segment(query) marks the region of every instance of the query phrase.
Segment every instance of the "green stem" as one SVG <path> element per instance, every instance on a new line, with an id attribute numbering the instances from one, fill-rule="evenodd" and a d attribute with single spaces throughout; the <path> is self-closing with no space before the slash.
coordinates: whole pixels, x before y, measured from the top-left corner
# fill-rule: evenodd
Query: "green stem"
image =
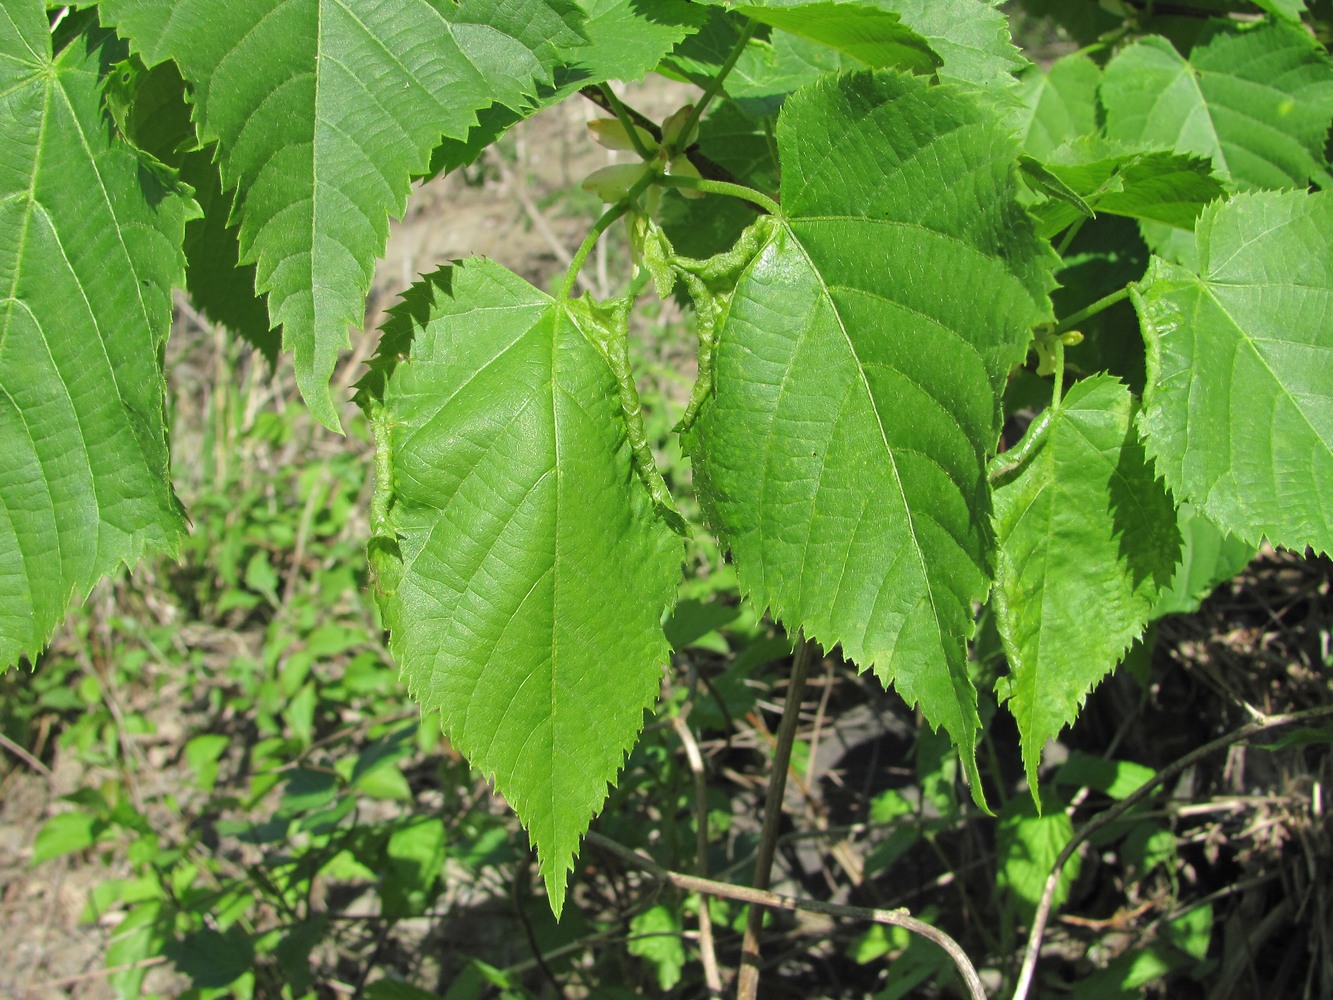
<path id="1" fill-rule="evenodd" d="M 656 171 L 649 169 L 626 193 L 622 198 L 608 209 L 595 223 L 574 255 L 564 280 L 556 296 L 560 299 L 569 299 L 578 276 L 589 254 L 602 234 L 629 210 L 643 192 L 661 177 Z"/>
<path id="2" fill-rule="evenodd" d="M 1055 411 L 1049 408 L 1040 413 L 1032 422 L 1019 442 L 1011 448 L 993 457 L 987 465 L 987 479 L 993 485 L 1001 478 L 1021 466 L 1037 451 L 1048 435 Z"/>
<path id="3" fill-rule="evenodd" d="M 1075 327 L 1090 317 L 1098 314 L 1119 302 L 1129 297 L 1129 286 L 1125 286 L 1105 296 L 1086 307 L 1060 321 L 1052 332 L 1057 335 Z"/>
<path id="4" fill-rule="evenodd" d="M 707 107 L 720 91 L 724 80 L 733 68 L 757 29 L 757 22 L 747 21 L 746 25 L 726 59 L 706 87 L 678 134 L 683 137 L 691 134 L 698 123 Z M 668 149 L 668 154 L 673 155 L 683 150 Z"/>
<path id="5" fill-rule="evenodd" d="M 647 149 L 639 135 L 638 128 L 632 117 L 609 84 L 601 84 L 600 89 L 616 117 L 624 127 L 627 133 L 636 153 L 645 161 L 652 159 L 655 154 Z"/>
<path id="6" fill-rule="evenodd" d="M 667 187 L 696 190 L 744 199 L 758 205 L 770 214 L 777 215 L 781 210 L 777 202 L 757 190 L 737 184 L 703 178 L 667 176 L 660 177 L 660 183 Z"/>
<path id="7" fill-rule="evenodd" d="M 1054 359 L 1053 386 L 1051 410 L 1058 412 L 1061 406 L 1065 368 L 1065 346 L 1058 336 L 1053 339 Z"/>
<path id="8" fill-rule="evenodd" d="M 1057 254 L 1063 258 L 1069 247 L 1080 231 L 1087 219 L 1083 217 L 1081 217 L 1070 225 L 1056 250 Z"/>

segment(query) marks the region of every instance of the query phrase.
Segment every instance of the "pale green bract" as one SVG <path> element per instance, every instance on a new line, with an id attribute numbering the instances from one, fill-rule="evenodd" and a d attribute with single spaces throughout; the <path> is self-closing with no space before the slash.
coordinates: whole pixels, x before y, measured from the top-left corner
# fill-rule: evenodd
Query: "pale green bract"
<path id="1" fill-rule="evenodd" d="M 392 649 L 411 693 L 426 709 L 438 709 L 452 744 L 495 783 L 530 831 L 554 911 L 559 914 L 574 854 L 657 695 L 670 651 L 659 623 L 679 580 L 683 543 L 659 516 L 633 453 L 606 345 L 625 333 L 618 320 L 584 301 L 555 301 L 493 262 L 473 261 L 442 269 L 415 285 L 395 310 L 360 397 L 377 433 L 377 474 L 370 551 Z"/>
<path id="2" fill-rule="evenodd" d="M 236 191 L 231 220 L 238 222 L 241 264 L 256 263 L 259 292 L 267 294 L 270 320 L 283 328 L 283 348 L 292 351 L 301 392 L 318 419 L 335 429 L 340 421 L 328 387 L 339 351 L 349 345 L 348 327 L 361 322 L 376 259 L 387 245 L 389 215 L 403 213 L 412 177 L 427 172 L 432 151 L 443 138 L 464 139 L 480 111 L 494 104 L 524 109 L 566 48 L 581 45 L 581 13 L 566 0 L 520 0 L 500 5 L 484 0 L 382 0 L 352 4 L 331 0 L 230 0 L 225 4 L 200 4 L 179 0 L 101 0 L 99 12 L 150 66 L 174 58 L 193 93 L 199 139 L 217 145 L 224 188 Z"/>
<path id="3" fill-rule="evenodd" d="M 1148 350 L 1148 376 L 1141 421 L 1147 450 L 1177 499 L 1189 501 L 1220 529 L 1256 545 L 1262 541 L 1299 550 L 1308 546 L 1325 553 L 1333 547 L 1333 378 L 1333 193 L 1261 192 L 1214 204 L 1204 211 L 1196 228 L 1199 268 L 1191 270 L 1154 258 L 1143 281 L 1133 291 Z"/>
<path id="4" fill-rule="evenodd" d="M 966 641 L 972 630 L 973 605 L 988 592 L 993 552 L 984 459 L 998 437 L 998 400 L 1011 366 L 1023 358 L 1033 325 L 1049 319 L 1050 256 L 1015 200 L 1015 144 L 998 115 L 956 88 L 897 73 L 862 73 L 825 80 L 789 98 L 778 127 L 783 217 L 762 222 L 767 238 L 740 278 L 720 329 L 713 392 L 688 439 L 697 487 L 711 522 L 732 551 L 743 590 L 786 625 L 829 647 L 840 643 L 849 658 L 890 684 L 953 737 L 980 797 L 975 764 L 976 695 L 967 673 Z"/>
<path id="5" fill-rule="evenodd" d="M 0 297 L 0 670 L 38 652 L 71 605 L 121 563 L 131 564 L 150 551 L 172 551 L 185 521 L 170 486 L 161 350 L 171 323 L 171 288 L 183 282 L 182 232 L 193 203 L 111 137 L 101 105 L 99 74 L 104 58 L 124 55 L 108 32 L 79 35 L 53 58 L 45 8 L 38 0 L 13 0 L 0 8 Z"/>
<path id="6" fill-rule="evenodd" d="M 1133 425 L 1134 403 L 1124 384 L 1102 374 L 1076 382 L 1050 418 L 1051 424 L 1037 453 L 995 491 L 995 517 L 999 554 L 993 602 L 1010 672 L 998 688 L 1019 725 L 1021 747 L 1031 794 L 1037 796 L 1037 771 L 1044 745 L 1074 721 L 1088 692 L 1113 669 L 1149 621 L 1159 591 L 1170 583 L 1181 550 L 1174 505 L 1148 462 Z"/>

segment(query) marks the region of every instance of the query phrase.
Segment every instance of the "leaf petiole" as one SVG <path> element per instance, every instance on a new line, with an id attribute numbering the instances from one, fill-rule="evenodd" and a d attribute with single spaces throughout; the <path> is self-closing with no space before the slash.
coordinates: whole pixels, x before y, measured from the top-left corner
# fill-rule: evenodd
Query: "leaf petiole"
<path id="1" fill-rule="evenodd" d="M 778 215 L 781 211 L 779 204 L 768 196 L 754 189 L 733 183 L 694 177 L 665 175 L 658 181 L 665 187 L 696 190 L 733 197 L 752 202 L 771 214 Z"/>
<path id="2" fill-rule="evenodd" d="M 1076 327 L 1087 319 L 1102 312 L 1119 302 L 1129 297 L 1129 287 L 1128 285 L 1099 299 L 1088 306 L 1062 319 L 1056 326 L 1052 332 L 1057 335 Z"/>
<path id="3" fill-rule="evenodd" d="M 629 211 L 643 192 L 661 177 L 656 171 L 649 168 L 629 189 L 622 198 L 611 206 L 594 224 L 573 257 L 556 297 L 560 299 L 569 299 L 580 272 L 588 256 L 600 237 L 608 228 Z"/>

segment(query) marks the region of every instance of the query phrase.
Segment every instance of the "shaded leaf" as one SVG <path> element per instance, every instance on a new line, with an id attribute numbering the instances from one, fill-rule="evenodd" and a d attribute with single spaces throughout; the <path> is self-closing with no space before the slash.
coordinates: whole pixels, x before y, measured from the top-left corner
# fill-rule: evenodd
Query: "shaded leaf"
<path id="1" fill-rule="evenodd" d="M 1256 546 L 1224 533 L 1186 504 L 1182 504 L 1178 513 L 1178 524 L 1183 542 L 1181 562 L 1169 586 L 1162 592 L 1153 609 L 1153 619 L 1170 614 L 1187 614 L 1196 611 L 1218 585 L 1232 578 L 1246 566 L 1258 551 Z"/>
<path id="2" fill-rule="evenodd" d="M 0 668 L 37 653 L 73 601 L 82 598 L 101 577 L 154 551 L 172 551 L 185 521 L 170 486 L 161 352 L 171 325 L 171 288 L 183 281 L 182 243 L 185 222 L 194 207 L 164 172 L 115 138 L 103 110 L 99 74 L 126 56 L 123 45 L 91 24 L 54 57 L 44 6 L 35 0 L 17 0 L 0 10 L 0 298 Z"/>
<path id="3" fill-rule="evenodd" d="M 379 2 L 351 8 L 335 0 L 242 0 L 221 6 L 176 0 L 103 0 L 98 9 L 150 66 L 172 58 L 192 89 L 200 144 L 216 143 L 223 187 L 236 192 L 232 218 L 239 221 L 240 263 L 256 265 L 257 290 L 266 296 L 272 325 L 282 325 L 283 348 L 293 351 L 298 384 L 313 413 L 330 428 L 340 424 L 328 385 L 339 351 L 349 345 L 348 328 L 361 322 L 375 261 L 387 243 L 389 214 L 402 215 L 412 177 L 427 170 L 430 151 L 445 137 L 465 138 L 479 111 L 495 103 L 521 108 L 550 76 L 560 45 L 578 44 L 577 13 L 565 0 L 518 0 L 498 6 L 488 0 Z"/>
<path id="4" fill-rule="evenodd" d="M 1111 139 L 1147 147 L 1169 148 L 1210 158 L 1217 173 L 1243 189 L 1305 187 L 1313 174 L 1325 169 L 1325 145 L 1333 112 L 1333 65 L 1320 45 L 1301 28 L 1284 22 L 1271 22 L 1247 28 L 1231 22 L 1212 21 L 1186 58 L 1165 38 L 1152 35 L 1123 49 L 1106 67 L 1100 96 L 1106 111 L 1106 132 Z"/>
<path id="5" fill-rule="evenodd" d="M 377 477 L 370 550 L 393 650 L 412 695 L 428 710 L 439 709 L 451 741 L 507 798 L 531 834 L 555 913 L 559 913 L 574 852 L 653 704 L 670 651 L 659 624 L 679 578 L 682 545 L 658 515 L 635 462 L 605 344 L 623 332 L 586 301 L 557 302 L 492 262 L 474 261 L 439 270 L 413 287 L 394 311 L 361 398 L 377 434 Z"/>
<path id="6" fill-rule="evenodd" d="M 704 508 L 734 555 L 742 589 L 793 631 L 799 627 L 827 648 L 835 644 L 949 731 L 975 781 L 976 696 L 967 675 L 965 642 L 972 629 L 972 605 L 989 587 L 991 549 L 984 458 L 998 436 L 998 400 L 1010 367 L 1024 357 L 1032 326 L 1048 317 L 1051 253 L 1036 238 L 1015 197 L 1017 147 L 998 116 L 959 90 L 897 73 L 829 78 L 789 99 L 778 128 L 783 216 L 761 220 L 762 247 L 740 277 L 721 326 L 715 387 L 688 443 Z M 974 290 L 983 288 L 991 308 L 976 310 Z"/>
<path id="7" fill-rule="evenodd" d="M 995 521 L 999 552 L 993 601 L 1010 671 L 998 690 L 1017 720 L 1029 786 L 1036 795 L 1036 775 L 1044 745 L 1075 719 L 1088 692 L 1116 665 L 1147 624 L 1159 591 L 1169 583 L 1181 550 L 1174 505 L 1147 460 L 1133 425 L 1134 403 L 1124 384 L 1108 376 L 1093 376 L 1073 385 L 1051 418 L 1051 426 L 1037 453 L 995 492 Z"/>
<path id="8" fill-rule="evenodd" d="M 1196 230 L 1199 266 L 1191 270 L 1154 258 L 1142 283 L 1133 290 L 1148 350 L 1148 376 L 1142 420 L 1146 448 L 1177 498 L 1188 501 L 1219 528 L 1257 545 L 1264 537 L 1276 545 L 1299 549 L 1308 545 L 1327 553 L 1333 546 L 1333 422 L 1333 193 L 1268 192 L 1239 196 L 1204 210 Z"/>

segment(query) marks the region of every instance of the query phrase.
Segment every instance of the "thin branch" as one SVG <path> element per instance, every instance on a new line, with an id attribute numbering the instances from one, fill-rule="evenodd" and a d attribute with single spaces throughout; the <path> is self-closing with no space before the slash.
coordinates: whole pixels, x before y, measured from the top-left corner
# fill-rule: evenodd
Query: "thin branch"
<path id="1" fill-rule="evenodd" d="M 762 829 L 753 878 L 754 888 L 766 891 L 770 882 L 792 748 L 795 740 L 806 679 L 816 645 L 798 632 L 784 708 L 779 726 L 765 804 Z M 758 937 L 763 914 L 755 907 L 749 913 L 743 938 L 740 970 L 737 985 L 737 1000 L 754 1000 L 757 994 L 759 971 Z"/>
<path id="2" fill-rule="evenodd" d="M 588 832 L 585 841 L 614 855 L 653 878 L 684 890 L 778 910 L 812 912 L 834 917 L 899 927 L 932 941 L 948 954 L 966 985 L 971 1000 L 986 1000 L 984 988 L 977 971 L 960 945 L 946 933 L 923 921 L 913 917 L 904 909 L 888 910 L 836 904 L 788 896 L 772 892 L 679 873 L 664 868 L 648 857 L 594 832 Z"/>
<path id="3" fill-rule="evenodd" d="M 1238 728 L 1192 751 L 1168 765 L 1124 799 L 1095 817 L 1074 833 L 1057 858 L 1047 879 L 1035 914 L 1024 955 L 1024 962 L 1012 1000 L 1025 1000 L 1032 984 L 1046 926 L 1061 873 L 1065 865 L 1081 845 L 1094 834 L 1117 820 L 1129 810 L 1152 794 L 1161 784 L 1215 752 L 1273 729 L 1333 716 L 1333 705 L 1275 716 L 1266 716 Z"/>
<path id="4" fill-rule="evenodd" d="M 46 765 L 20 745 L 13 741 L 2 733 L 0 733 L 0 747 L 7 750 L 31 768 L 41 774 L 54 789 L 56 783 L 55 775 Z"/>
<path id="5" fill-rule="evenodd" d="M 672 724 L 684 748 L 694 782 L 696 826 L 696 868 L 700 876 L 708 876 L 708 788 L 703 759 L 696 740 L 685 718 L 679 714 L 672 716 Z M 699 910 L 699 942 L 706 986 L 712 995 L 720 995 L 723 989 L 715 950 L 710 914 L 706 899 L 701 899 Z"/>

